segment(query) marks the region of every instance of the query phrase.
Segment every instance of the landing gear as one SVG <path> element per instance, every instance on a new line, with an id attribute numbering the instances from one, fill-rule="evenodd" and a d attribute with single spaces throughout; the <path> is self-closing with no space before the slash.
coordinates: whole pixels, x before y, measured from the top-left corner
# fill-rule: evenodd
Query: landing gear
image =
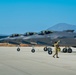
<path id="1" fill-rule="evenodd" d="M 17 49 L 18 53 L 20 51 L 19 44 Z"/>
<path id="2" fill-rule="evenodd" d="M 31 52 L 34 53 L 35 51 L 35 49 L 32 49 Z"/>
<path id="3" fill-rule="evenodd" d="M 35 53 L 34 45 L 32 45 L 32 49 L 31 52 L 34 53 Z"/>
<path id="4" fill-rule="evenodd" d="M 48 54 L 51 55 L 52 53 L 52 48 L 46 47 L 45 46 L 43 50 L 46 51 L 48 51 Z"/>
<path id="5" fill-rule="evenodd" d="M 20 48 L 17 48 L 18 53 L 20 50 Z"/>
<path id="6" fill-rule="evenodd" d="M 72 49 L 70 48 L 68 48 L 68 53 L 72 53 Z"/>
<path id="7" fill-rule="evenodd" d="M 70 47 L 68 48 L 63 48 L 62 52 L 64 53 L 68 53 L 66 52 L 71 53 L 72 53 L 72 49 Z"/>
<path id="8" fill-rule="evenodd" d="M 67 52 L 67 48 L 63 48 L 62 52 L 65 53 Z"/>
<path id="9" fill-rule="evenodd" d="M 49 56 L 50 55 L 52 54 L 52 48 L 47 48 Z"/>
<path id="10" fill-rule="evenodd" d="M 47 51 L 47 47 L 44 47 L 44 51 Z"/>

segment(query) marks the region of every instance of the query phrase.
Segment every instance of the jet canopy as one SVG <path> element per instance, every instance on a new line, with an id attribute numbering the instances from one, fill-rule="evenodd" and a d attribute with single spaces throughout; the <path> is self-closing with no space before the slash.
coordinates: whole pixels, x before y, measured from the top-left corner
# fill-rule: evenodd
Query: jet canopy
<path id="1" fill-rule="evenodd" d="M 20 34 L 13 34 L 8 37 L 17 37 L 22 35 Z"/>
<path id="2" fill-rule="evenodd" d="M 22 36 L 28 36 L 38 34 L 35 32 L 27 32 Z"/>
<path id="3" fill-rule="evenodd" d="M 42 31 L 38 33 L 38 35 L 42 35 L 49 34 L 53 33 L 53 31 L 44 30 L 46 31 Z"/>

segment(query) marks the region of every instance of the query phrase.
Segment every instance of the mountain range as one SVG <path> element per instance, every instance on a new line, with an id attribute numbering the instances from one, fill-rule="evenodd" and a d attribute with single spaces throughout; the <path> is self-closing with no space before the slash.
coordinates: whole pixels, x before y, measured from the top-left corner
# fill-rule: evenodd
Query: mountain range
<path id="1" fill-rule="evenodd" d="M 76 33 L 76 25 L 73 25 L 65 23 L 59 23 L 47 29 L 48 30 L 58 31 L 69 30 L 74 30 Z"/>

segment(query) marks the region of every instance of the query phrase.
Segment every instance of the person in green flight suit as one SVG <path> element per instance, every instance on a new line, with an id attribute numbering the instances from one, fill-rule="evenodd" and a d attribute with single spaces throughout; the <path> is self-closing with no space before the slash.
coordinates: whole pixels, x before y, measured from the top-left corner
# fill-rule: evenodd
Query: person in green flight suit
<path id="1" fill-rule="evenodd" d="M 58 56 L 58 52 L 59 44 L 60 40 L 54 43 L 55 50 L 55 54 L 53 55 L 54 59 L 56 55 L 56 58 L 60 58 Z"/>

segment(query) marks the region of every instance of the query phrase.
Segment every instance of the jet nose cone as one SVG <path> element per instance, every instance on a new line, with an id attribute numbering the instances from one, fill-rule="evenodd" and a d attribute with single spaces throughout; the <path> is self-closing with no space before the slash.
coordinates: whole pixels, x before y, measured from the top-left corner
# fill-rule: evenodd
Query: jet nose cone
<path id="1" fill-rule="evenodd" d="M 5 43 L 7 40 L 7 38 L 3 38 L 5 39 L 0 39 L 0 43 Z"/>

